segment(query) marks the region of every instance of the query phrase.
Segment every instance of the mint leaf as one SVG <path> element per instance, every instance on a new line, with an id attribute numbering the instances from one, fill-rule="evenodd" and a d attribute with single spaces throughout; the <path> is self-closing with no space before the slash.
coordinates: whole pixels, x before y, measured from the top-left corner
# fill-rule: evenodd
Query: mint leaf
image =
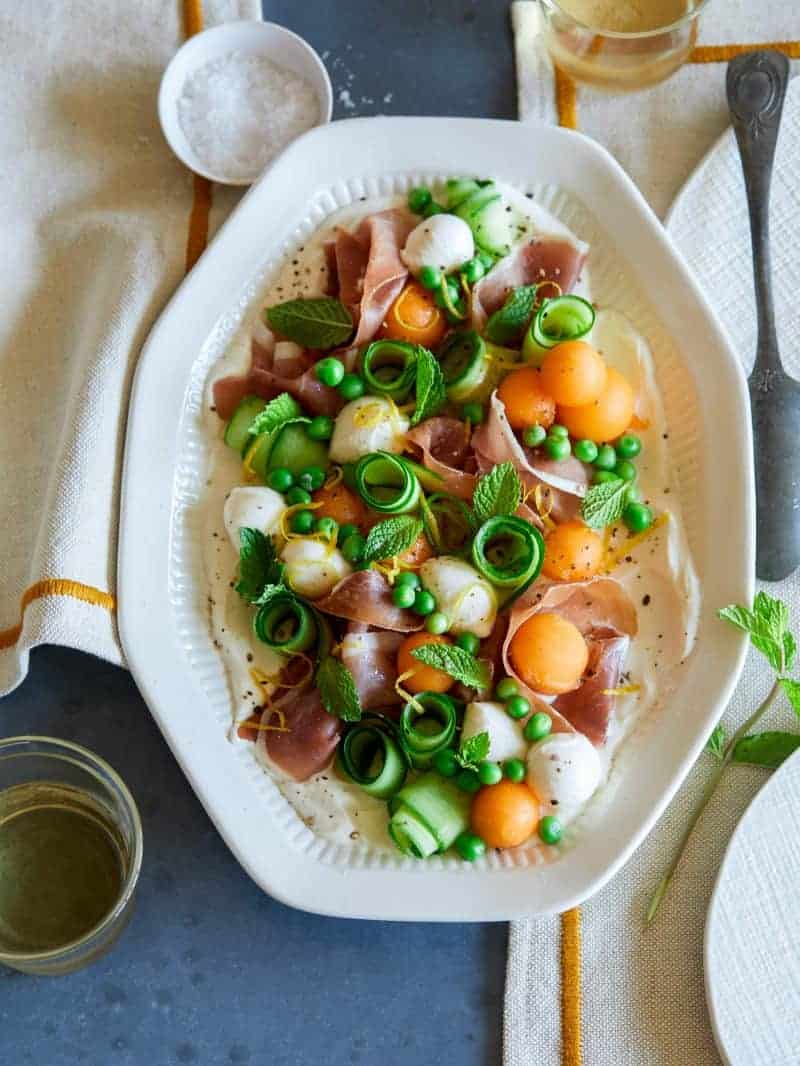
<path id="1" fill-rule="evenodd" d="M 482 691 L 489 687 L 490 676 L 487 664 L 455 645 L 439 644 L 432 643 L 419 646 L 411 651 L 412 656 L 421 662 L 447 673 L 456 680 L 467 686 Z"/>
<path id="2" fill-rule="evenodd" d="M 417 346 L 415 397 L 415 408 L 410 420 L 410 426 L 415 426 L 424 420 L 438 413 L 446 402 L 446 389 L 440 365 L 431 352 L 423 346 Z"/>
<path id="3" fill-rule="evenodd" d="M 789 613 L 785 604 L 763 592 L 759 592 L 755 597 L 752 610 L 740 605 L 730 605 L 718 611 L 719 617 L 747 633 L 754 647 L 761 651 L 776 672 L 783 672 L 794 661 L 796 650 L 794 638 L 788 631 Z"/>
<path id="4" fill-rule="evenodd" d="M 484 522 L 495 515 L 513 515 L 519 507 L 522 496 L 522 486 L 516 470 L 511 462 L 505 462 L 496 466 L 487 474 L 478 480 L 473 493 L 473 506 L 479 521 Z"/>
<path id="5" fill-rule="evenodd" d="M 744 737 L 736 744 L 733 754 L 733 761 L 772 769 L 776 769 L 791 755 L 800 747 L 800 735 L 777 731 L 771 731 Z"/>
<path id="6" fill-rule="evenodd" d="M 581 509 L 581 516 L 586 525 L 594 529 L 601 529 L 615 522 L 620 519 L 628 501 L 628 494 L 630 483 L 621 479 L 590 486 L 584 498 Z"/>
<path id="7" fill-rule="evenodd" d="M 254 604 L 258 603 L 264 592 L 266 587 L 281 583 L 284 567 L 279 561 L 272 539 L 256 528 L 244 527 L 239 530 L 240 545 L 239 576 L 235 589 L 246 601 Z"/>
<path id="8" fill-rule="evenodd" d="M 249 436 L 254 437 L 266 432 L 272 432 L 281 425 L 303 415 L 302 409 L 295 399 L 288 393 L 282 393 L 269 402 L 263 410 L 256 415 L 248 430 Z"/>
<path id="9" fill-rule="evenodd" d="M 353 722 L 361 720 L 362 711 L 357 690 L 352 674 L 341 662 L 331 656 L 327 656 L 320 664 L 316 676 L 316 683 L 323 705 L 328 713 L 345 721 Z"/>
<path id="10" fill-rule="evenodd" d="M 472 737 L 462 740 L 459 750 L 456 754 L 456 758 L 460 766 L 465 769 L 477 769 L 478 765 L 489 756 L 490 746 L 490 738 L 488 732 L 484 731 Z"/>
<path id="11" fill-rule="evenodd" d="M 712 732 L 704 749 L 718 759 L 722 758 L 723 753 L 726 741 L 726 734 L 723 726 L 720 722 Z"/>
<path id="12" fill-rule="evenodd" d="M 390 559 L 401 554 L 413 545 L 421 533 L 423 528 L 421 520 L 408 515 L 401 515 L 378 523 L 371 528 L 367 537 L 363 555 L 363 562 L 368 563 L 373 561 Z"/>
<path id="13" fill-rule="evenodd" d="M 788 699 L 795 713 L 800 717 L 800 682 L 787 678 L 780 678 L 780 684 Z"/>
<path id="14" fill-rule="evenodd" d="M 326 350 L 345 344 L 353 333 L 353 323 L 351 315 L 340 301 L 326 297 L 309 299 L 297 299 L 279 304 L 267 309 L 265 313 L 268 324 L 282 336 L 307 348 Z"/>
<path id="15" fill-rule="evenodd" d="M 501 308 L 490 316 L 484 334 L 486 339 L 495 344 L 506 346 L 512 346 L 520 339 L 531 319 L 537 300 L 537 285 L 530 285 L 517 288 L 510 294 Z"/>

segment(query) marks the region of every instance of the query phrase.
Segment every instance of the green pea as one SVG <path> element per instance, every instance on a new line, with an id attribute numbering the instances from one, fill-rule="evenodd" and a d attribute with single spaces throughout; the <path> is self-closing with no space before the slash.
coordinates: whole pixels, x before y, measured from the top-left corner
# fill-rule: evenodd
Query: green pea
<path id="1" fill-rule="evenodd" d="M 549 436 L 544 443 L 544 449 L 548 457 L 556 461 L 564 461 L 571 455 L 571 448 L 569 440 L 562 438 Z"/>
<path id="2" fill-rule="evenodd" d="M 597 455 L 594 461 L 594 466 L 599 470 L 613 470 L 617 462 L 617 453 L 613 446 L 608 444 L 604 444 L 599 447 Z"/>
<path id="3" fill-rule="evenodd" d="M 292 517 L 291 524 L 293 532 L 300 534 L 307 534 L 311 532 L 314 526 L 314 516 L 312 511 L 306 510 L 297 511 Z"/>
<path id="4" fill-rule="evenodd" d="M 445 777 L 454 777 L 459 771 L 459 764 L 455 753 L 452 749 L 446 748 L 437 752 L 433 758 L 433 765 L 436 771 L 441 775 Z"/>
<path id="5" fill-rule="evenodd" d="M 422 214 L 432 200 L 432 194 L 428 188 L 420 186 L 412 188 L 409 192 L 407 202 L 410 211 L 415 214 Z"/>
<path id="6" fill-rule="evenodd" d="M 478 768 L 478 775 L 482 784 L 489 786 L 499 783 L 502 779 L 503 773 L 499 763 L 488 761 L 483 761 Z"/>
<path id="7" fill-rule="evenodd" d="M 295 506 L 299 504 L 308 504 L 312 502 L 311 493 L 299 486 L 295 485 L 286 492 L 286 501 L 291 506 Z"/>
<path id="8" fill-rule="evenodd" d="M 333 433 L 334 427 L 334 422 L 331 417 L 324 415 L 314 416 L 306 429 L 307 434 L 311 439 L 319 441 L 326 441 L 330 439 Z"/>
<path id="9" fill-rule="evenodd" d="M 437 267 L 425 265 L 420 271 L 419 280 L 423 287 L 429 290 L 434 291 L 440 288 L 441 285 L 442 273 Z"/>
<path id="10" fill-rule="evenodd" d="M 636 469 L 633 463 L 627 460 L 620 460 L 616 465 L 614 469 L 615 474 L 622 479 L 629 482 L 634 480 L 636 476 Z"/>
<path id="11" fill-rule="evenodd" d="M 506 761 L 503 766 L 503 770 L 506 778 L 511 781 L 517 783 L 522 782 L 526 775 L 526 766 L 522 759 L 513 758 Z"/>
<path id="12" fill-rule="evenodd" d="M 465 831 L 458 836 L 455 841 L 455 847 L 462 859 L 468 862 L 472 862 L 484 856 L 486 852 L 486 845 L 483 839 L 479 836 L 471 832 Z"/>
<path id="13" fill-rule="evenodd" d="M 323 535 L 331 540 L 335 540 L 338 530 L 337 522 L 331 517 L 320 517 L 315 523 L 315 531 Z"/>
<path id="14" fill-rule="evenodd" d="M 293 486 L 293 475 L 287 468 L 275 468 L 269 472 L 268 479 L 269 486 L 279 493 L 286 493 Z"/>
<path id="15" fill-rule="evenodd" d="M 445 213 L 444 207 L 432 200 L 424 209 L 422 212 L 424 218 L 429 218 L 435 215 Z"/>
<path id="16" fill-rule="evenodd" d="M 484 251 L 479 251 L 476 257 L 482 264 L 486 272 L 487 272 L 494 266 L 495 258 L 492 254 Z"/>
<path id="17" fill-rule="evenodd" d="M 475 425 L 482 423 L 484 419 L 484 410 L 482 405 L 476 402 L 472 402 L 463 405 L 462 410 L 462 415 L 464 419 Z"/>
<path id="18" fill-rule="evenodd" d="M 558 818 L 552 815 L 546 815 L 540 820 L 538 828 L 538 833 L 542 841 L 547 844 L 552 845 L 558 844 L 562 837 L 562 827 Z"/>
<path id="19" fill-rule="evenodd" d="M 457 646 L 472 655 L 476 654 L 480 646 L 480 639 L 474 634 L 470 632 L 464 632 L 459 634 L 456 640 Z"/>
<path id="20" fill-rule="evenodd" d="M 415 599 L 415 591 L 410 585 L 405 585 L 397 584 L 392 591 L 392 600 L 396 607 L 407 609 L 413 606 Z"/>
<path id="21" fill-rule="evenodd" d="M 363 554 L 365 543 L 365 539 L 360 533 L 356 532 L 347 537 L 341 544 L 341 549 L 342 554 L 347 561 L 353 563 L 359 562 Z"/>
<path id="22" fill-rule="evenodd" d="M 640 490 L 636 484 L 630 483 L 627 494 L 627 500 L 629 503 L 634 502 L 642 502 L 642 495 Z"/>
<path id="23" fill-rule="evenodd" d="M 338 533 L 338 541 L 341 546 L 351 535 L 360 533 L 357 526 L 348 523 L 340 526 Z"/>
<path id="24" fill-rule="evenodd" d="M 315 491 L 321 488 L 325 481 L 325 473 L 321 468 L 312 466 L 303 470 L 298 477 L 297 481 L 301 488 L 309 492 Z"/>
<path id="25" fill-rule="evenodd" d="M 396 577 L 396 584 L 399 585 L 407 586 L 415 590 L 421 586 L 421 579 L 417 573 L 409 570 L 410 571 L 403 571 Z"/>
<path id="26" fill-rule="evenodd" d="M 551 731 L 552 727 L 552 719 L 550 715 L 543 711 L 539 711 L 532 715 L 530 719 L 526 722 L 523 732 L 525 739 L 531 742 L 535 742 L 540 740 L 547 736 Z"/>
<path id="27" fill-rule="evenodd" d="M 653 515 L 651 509 L 643 503 L 635 502 L 631 502 L 626 507 L 623 513 L 623 521 L 630 531 L 636 533 L 642 532 L 648 529 L 652 523 L 653 519 Z"/>
<path id="28" fill-rule="evenodd" d="M 599 469 L 594 472 L 592 480 L 594 484 L 601 484 L 620 480 L 619 476 L 612 470 Z"/>
<path id="29" fill-rule="evenodd" d="M 316 363 L 316 375 L 319 381 L 323 384 L 332 387 L 337 387 L 345 376 L 345 368 L 343 363 L 338 359 L 334 357 L 327 357 Z"/>
<path id="30" fill-rule="evenodd" d="M 364 395 L 365 387 L 363 379 L 358 375 L 354 373 L 347 373 L 342 378 L 338 386 L 338 390 L 340 394 L 345 400 L 350 401 L 354 400 Z"/>
<path id="31" fill-rule="evenodd" d="M 471 769 L 463 769 L 457 775 L 455 779 L 455 783 L 459 789 L 465 792 L 474 793 L 480 789 L 481 785 L 480 777 L 477 772 Z"/>
<path id="32" fill-rule="evenodd" d="M 523 433 L 523 442 L 530 447 L 538 447 L 544 442 L 547 436 L 546 430 L 541 426 L 537 424 L 526 428 Z"/>
<path id="33" fill-rule="evenodd" d="M 439 611 L 435 611 L 426 618 L 425 628 L 427 632 L 433 635 L 440 635 L 446 633 L 450 625 L 449 620 L 445 614 Z"/>
<path id="34" fill-rule="evenodd" d="M 598 447 L 592 440 L 584 439 L 576 442 L 573 447 L 574 454 L 581 462 L 592 463 L 597 459 L 598 453 Z"/>
<path id="35" fill-rule="evenodd" d="M 637 436 L 630 434 L 625 434 L 616 441 L 616 451 L 623 459 L 632 459 L 639 455 L 642 449 L 642 445 L 641 441 Z"/>
<path id="36" fill-rule="evenodd" d="M 515 695 L 506 701 L 505 706 L 506 713 L 513 719 L 521 719 L 528 715 L 531 709 L 531 703 L 521 695 Z"/>
<path id="37" fill-rule="evenodd" d="M 422 616 L 426 616 L 432 614 L 436 608 L 436 602 L 434 596 L 426 589 L 420 588 L 415 593 L 413 608 L 416 613 Z"/>
<path id="38" fill-rule="evenodd" d="M 549 436 L 556 439 L 568 439 L 569 435 L 568 429 L 564 426 L 559 424 L 552 424 L 549 430 Z"/>
<path id="39" fill-rule="evenodd" d="M 495 694 L 497 699 L 504 702 L 517 695 L 519 691 L 518 683 L 512 678 L 506 677 L 501 680 L 497 685 L 495 689 Z"/>
<path id="40" fill-rule="evenodd" d="M 486 271 L 483 264 L 478 257 L 474 257 L 465 263 L 462 268 L 462 272 L 467 282 L 472 285 L 478 282 L 484 275 Z"/>

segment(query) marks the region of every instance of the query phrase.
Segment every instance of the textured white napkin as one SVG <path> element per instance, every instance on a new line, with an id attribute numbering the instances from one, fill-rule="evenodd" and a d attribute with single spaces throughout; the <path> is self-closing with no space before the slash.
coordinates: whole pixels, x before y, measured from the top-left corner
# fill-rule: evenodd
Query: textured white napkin
<path id="1" fill-rule="evenodd" d="M 646 842 L 608 886 L 582 907 L 582 961 L 583 1061 L 592 1066 L 705 1066 L 719 1063 L 705 1005 L 702 962 L 703 928 L 711 892 L 727 840 L 750 800 L 766 778 L 766 772 L 747 767 L 731 768 L 699 825 L 654 924 L 645 929 L 644 916 L 650 896 L 669 861 L 712 767 L 704 756 Z M 724 63 L 682 70 L 673 82 L 633 97 L 605 97 L 580 87 L 577 96 L 578 125 L 614 151 L 660 211 L 725 124 Z M 747 217 L 742 178 L 732 134 L 728 132 L 677 199 L 667 227 L 720 313 L 748 370 L 754 356 L 756 330 Z M 563 1060 L 559 1008 L 561 930 L 557 918 L 515 924 L 511 927 L 505 1009 L 505 1066 L 550 1066 Z M 800 279 L 800 248 L 797 237 L 800 220 L 800 79 L 790 86 L 777 158 L 772 200 L 773 264 L 781 345 L 786 367 L 800 377 L 800 309 L 796 296 Z M 800 14 L 772 0 L 759 6 L 756 25 L 739 3 L 712 3 L 701 32 L 702 40 L 714 43 L 800 36 Z M 519 70 L 521 118 L 554 116 L 552 69 L 535 50 L 531 3 L 521 0 L 514 5 Z M 734 729 L 766 693 L 770 679 L 761 659 L 751 654 L 743 678 L 723 721 Z M 789 602 L 795 627 L 800 630 L 800 578 L 764 587 Z M 793 715 L 783 706 L 765 724 L 793 729 Z M 735 1066 L 752 1066 L 752 1060 L 741 1058 Z M 563 1059 L 572 1065 L 582 1061 L 573 1055 Z"/>
<path id="2" fill-rule="evenodd" d="M 0 463 L 0 696 L 13 688 L 26 674 L 30 648 L 45 642 L 81 648 L 118 663 L 122 660 L 113 613 L 119 476 L 129 384 L 137 355 L 153 320 L 183 275 L 193 191 L 192 177 L 172 155 L 157 125 L 156 100 L 161 73 L 184 37 L 186 14 L 202 12 L 206 25 L 233 18 L 260 18 L 259 0 L 208 0 L 202 3 L 165 0 L 38 0 L 37 4 L 0 0 L 0 102 L 0 242 L 5 258 L 0 283 Z M 212 229 L 235 201 L 229 191 L 216 189 Z"/>

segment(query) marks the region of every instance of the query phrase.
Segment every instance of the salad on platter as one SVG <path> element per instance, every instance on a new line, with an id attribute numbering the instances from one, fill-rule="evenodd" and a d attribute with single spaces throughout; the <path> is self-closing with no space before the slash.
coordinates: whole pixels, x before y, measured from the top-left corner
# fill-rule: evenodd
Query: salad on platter
<path id="1" fill-rule="evenodd" d="M 682 521 L 650 346 L 621 310 L 592 302 L 590 247 L 533 199 L 498 181 L 456 178 L 395 197 L 360 201 L 332 215 L 279 269 L 208 381 L 207 423 L 213 450 L 207 495 L 205 550 L 212 632 L 229 676 L 233 711 L 232 742 L 248 745 L 307 827 L 326 840 L 362 842 L 422 859 L 450 851 L 472 862 L 491 849 L 527 849 L 548 860 L 579 832 L 582 813 L 601 798 L 617 752 L 637 722 L 664 702 L 694 642 L 700 596 Z"/>

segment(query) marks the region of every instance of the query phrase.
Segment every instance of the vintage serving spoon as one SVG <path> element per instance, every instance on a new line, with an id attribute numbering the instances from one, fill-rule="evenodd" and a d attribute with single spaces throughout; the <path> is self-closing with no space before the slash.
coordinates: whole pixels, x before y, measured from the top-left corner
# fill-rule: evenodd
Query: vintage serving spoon
<path id="1" fill-rule="evenodd" d="M 757 355 L 749 382 L 753 428 L 757 511 L 756 573 L 761 580 L 776 581 L 790 575 L 800 564 L 800 457 L 797 450 L 800 439 L 800 384 L 785 372 L 780 359 L 773 307 L 768 219 L 771 176 L 783 105 L 789 77 L 788 57 L 774 51 L 757 51 L 734 58 L 727 69 L 727 100 L 741 156 L 749 209 L 758 327 Z"/>

